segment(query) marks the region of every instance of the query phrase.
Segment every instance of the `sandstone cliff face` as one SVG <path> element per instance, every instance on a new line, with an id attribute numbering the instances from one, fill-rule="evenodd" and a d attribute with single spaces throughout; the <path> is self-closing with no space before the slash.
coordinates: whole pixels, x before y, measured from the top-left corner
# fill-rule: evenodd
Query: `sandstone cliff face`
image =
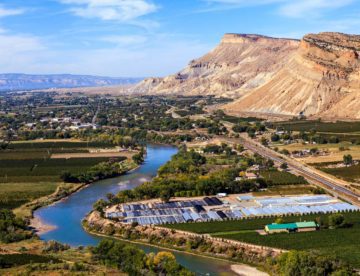
<path id="1" fill-rule="evenodd" d="M 299 41 L 288 39 L 279 39 L 256 35 L 225 34 L 219 46 L 204 56 L 196 60 L 191 61 L 189 65 L 182 71 L 174 75 L 162 79 L 156 78 L 146 79 L 134 88 L 132 92 L 156 94 L 213 95 L 224 96 L 238 98 L 245 94 L 249 91 L 262 85 L 272 78 L 275 73 L 286 64 L 291 54 L 295 52 L 299 45 Z"/>
<path id="2" fill-rule="evenodd" d="M 296 115 L 302 113 L 308 116 L 321 117 L 332 119 L 360 119 L 360 36 L 342 34 L 338 33 L 321 33 L 308 35 L 303 38 L 297 51 L 289 60 L 287 64 L 275 74 L 273 78 L 262 86 L 252 91 L 242 98 L 226 106 L 226 110 L 232 113 L 244 111 L 251 112 L 270 113 L 289 115 Z"/>

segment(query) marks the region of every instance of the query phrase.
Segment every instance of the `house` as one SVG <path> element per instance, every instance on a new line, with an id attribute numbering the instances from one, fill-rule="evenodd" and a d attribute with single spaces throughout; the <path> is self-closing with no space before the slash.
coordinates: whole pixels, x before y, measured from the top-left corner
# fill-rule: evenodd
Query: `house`
<path id="1" fill-rule="evenodd" d="M 246 172 L 242 171 L 241 173 L 240 171 L 239 177 L 237 177 L 236 176 L 235 181 L 241 181 L 245 179 L 254 180 L 254 179 L 258 179 L 258 175 L 252 172 Z"/>
<path id="2" fill-rule="evenodd" d="M 245 175 L 245 179 L 251 179 L 249 180 L 254 179 L 258 179 L 258 176 L 254 173 L 250 172 L 246 172 Z"/>
<path id="3" fill-rule="evenodd" d="M 285 233 L 300 232 L 304 232 L 315 231 L 318 229 L 318 225 L 314 222 L 312 221 L 310 222 L 298 222 L 294 223 L 278 224 L 275 223 L 271 224 L 265 226 L 265 232 L 269 234 L 276 233 Z"/>

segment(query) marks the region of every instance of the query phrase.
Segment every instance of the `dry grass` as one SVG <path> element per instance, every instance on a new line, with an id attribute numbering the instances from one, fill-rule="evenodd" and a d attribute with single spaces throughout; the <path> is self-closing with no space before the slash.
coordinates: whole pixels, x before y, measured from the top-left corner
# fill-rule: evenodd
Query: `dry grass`
<path id="1" fill-rule="evenodd" d="M 279 150 L 286 149 L 290 151 L 290 152 L 304 150 L 313 148 L 317 148 L 320 150 L 328 151 L 329 153 L 328 155 L 320 156 L 312 156 L 301 158 L 296 158 L 296 160 L 309 164 L 312 163 L 338 162 L 343 161 L 343 156 L 350 153 L 353 157 L 353 159 L 360 159 L 360 145 L 353 145 L 350 143 L 340 143 L 338 144 L 326 144 L 322 145 L 298 144 L 284 145 L 278 146 Z M 343 147 L 347 150 L 340 150 L 339 147 Z"/>
<path id="2" fill-rule="evenodd" d="M 37 143 L 54 142 L 73 142 L 71 143 L 80 142 L 85 142 L 79 139 L 45 139 L 47 140 L 41 139 L 37 139 L 35 140 L 30 140 L 14 141 L 10 142 L 14 144 L 32 143 Z"/>
<path id="3" fill-rule="evenodd" d="M 51 159 L 62 159 L 81 158 L 101 158 L 124 157 L 131 159 L 135 152 L 131 152 L 128 151 L 124 152 L 106 152 L 86 153 L 67 153 L 53 154 L 51 155 Z"/>

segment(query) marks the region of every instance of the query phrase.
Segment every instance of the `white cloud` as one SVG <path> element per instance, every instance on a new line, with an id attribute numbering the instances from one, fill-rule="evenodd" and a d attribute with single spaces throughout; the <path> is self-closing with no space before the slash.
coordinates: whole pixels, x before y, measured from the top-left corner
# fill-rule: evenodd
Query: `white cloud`
<path id="1" fill-rule="evenodd" d="M 126 22 L 131 21 L 143 16 L 154 12 L 158 10 L 158 6 L 147 0 L 58 0 L 62 3 L 72 5 L 71 12 L 76 15 L 81 17 L 90 18 L 97 18 L 103 20 L 108 20 Z"/>
<path id="2" fill-rule="evenodd" d="M 23 9 L 8 9 L 4 7 L 4 6 L 0 4 L 0 17 L 13 16 L 22 14 L 26 11 Z"/>

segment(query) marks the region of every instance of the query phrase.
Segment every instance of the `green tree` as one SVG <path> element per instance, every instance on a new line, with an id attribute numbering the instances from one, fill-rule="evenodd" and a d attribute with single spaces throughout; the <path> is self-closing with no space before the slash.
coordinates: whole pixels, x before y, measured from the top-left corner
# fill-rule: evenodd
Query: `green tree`
<path id="1" fill-rule="evenodd" d="M 135 163 L 139 165 L 143 163 L 144 161 L 144 156 L 140 153 L 136 153 L 138 154 L 133 155 L 132 159 Z"/>
<path id="2" fill-rule="evenodd" d="M 271 135 L 271 140 L 272 142 L 276 142 L 280 140 L 280 136 L 277 134 L 275 133 Z"/>
<path id="3" fill-rule="evenodd" d="M 277 258 L 275 262 L 275 267 L 274 275 L 289 276 L 306 276 L 310 275 L 315 276 L 340 275 L 354 275 L 353 271 L 348 265 L 343 263 L 336 259 L 330 257 L 324 256 L 318 256 L 311 252 L 295 251 L 289 251 L 291 252 L 284 253 Z"/>
<path id="4" fill-rule="evenodd" d="M 345 217 L 341 214 L 333 214 L 329 216 L 328 221 L 329 219 L 328 223 L 330 228 L 340 228 L 344 226 L 345 224 Z"/>
<path id="5" fill-rule="evenodd" d="M 353 163 L 353 159 L 352 155 L 348 154 L 349 155 L 344 155 L 343 157 L 343 161 L 346 166 L 351 165 Z"/>
<path id="6" fill-rule="evenodd" d="M 160 194 L 160 197 L 162 201 L 166 203 L 170 201 L 171 197 L 171 192 L 168 190 L 162 190 Z"/>
<path id="7" fill-rule="evenodd" d="M 261 144 L 265 146 L 268 146 L 268 141 L 265 137 L 261 137 Z"/>
<path id="8" fill-rule="evenodd" d="M 95 210 L 101 213 L 105 212 L 104 211 L 104 209 L 107 205 L 107 202 L 103 199 L 99 199 L 98 201 L 94 203 L 93 208 Z"/>

